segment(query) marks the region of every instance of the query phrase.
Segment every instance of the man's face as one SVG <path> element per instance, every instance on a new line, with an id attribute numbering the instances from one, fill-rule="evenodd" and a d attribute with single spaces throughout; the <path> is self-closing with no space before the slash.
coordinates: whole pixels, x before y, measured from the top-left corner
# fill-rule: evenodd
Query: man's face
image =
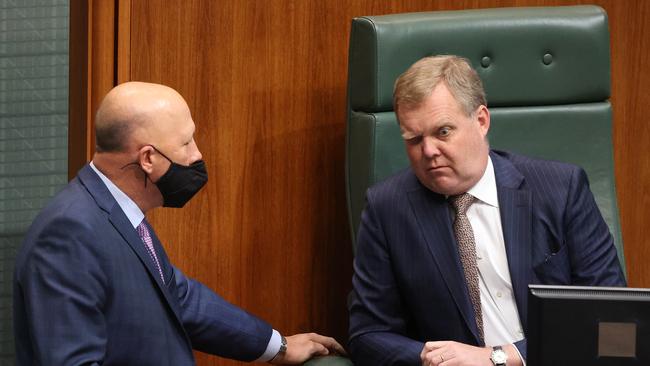
<path id="1" fill-rule="evenodd" d="M 444 83 L 439 83 L 425 100 L 416 105 L 399 106 L 398 115 L 401 131 L 412 168 L 421 183 L 434 192 L 447 195 L 452 195 L 466 192 L 480 180 L 487 165 L 489 147 L 486 138 L 490 123 L 489 112 L 485 106 L 479 107 L 471 116 L 467 116 Z"/>
<path id="2" fill-rule="evenodd" d="M 194 139 L 195 126 L 188 105 L 182 100 L 172 100 L 157 114 L 157 120 L 153 127 L 152 137 L 149 141 L 154 144 L 157 149 L 162 152 L 174 162 L 178 164 L 187 166 L 203 158 Z M 164 159 L 163 163 L 167 169 L 170 163 Z"/>

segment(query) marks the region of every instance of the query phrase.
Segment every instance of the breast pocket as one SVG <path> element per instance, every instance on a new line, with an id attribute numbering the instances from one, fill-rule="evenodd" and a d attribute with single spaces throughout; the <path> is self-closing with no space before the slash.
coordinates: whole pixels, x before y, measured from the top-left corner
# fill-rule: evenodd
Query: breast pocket
<path id="1" fill-rule="evenodd" d="M 567 246 L 563 245 L 556 253 L 547 253 L 543 261 L 535 266 L 534 270 L 541 284 L 556 285 L 571 285 L 571 268 Z"/>

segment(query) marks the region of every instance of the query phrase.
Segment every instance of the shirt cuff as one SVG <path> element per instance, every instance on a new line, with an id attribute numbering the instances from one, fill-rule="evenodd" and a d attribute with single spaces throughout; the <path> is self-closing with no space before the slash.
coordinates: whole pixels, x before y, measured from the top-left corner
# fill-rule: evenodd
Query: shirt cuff
<path id="1" fill-rule="evenodd" d="M 274 329 L 273 330 L 272 335 L 266 348 L 265 352 L 254 362 L 267 362 L 273 359 L 278 353 L 280 349 L 282 342 L 280 333 Z"/>

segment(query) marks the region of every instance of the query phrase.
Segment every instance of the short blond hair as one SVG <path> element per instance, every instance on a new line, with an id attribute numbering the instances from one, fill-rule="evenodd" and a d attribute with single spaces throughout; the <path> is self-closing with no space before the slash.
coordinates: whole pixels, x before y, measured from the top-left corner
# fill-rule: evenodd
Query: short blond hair
<path id="1" fill-rule="evenodd" d="M 481 79 L 466 58 L 453 55 L 426 56 L 415 63 L 397 79 L 394 86 L 393 99 L 394 109 L 396 113 L 399 107 L 404 105 L 415 106 L 419 104 L 432 93 L 433 89 L 441 82 L 445 83 L 451 93 L 458 102 L 465 113 L 470 117 L 482 105 L 488 106 Z"/>

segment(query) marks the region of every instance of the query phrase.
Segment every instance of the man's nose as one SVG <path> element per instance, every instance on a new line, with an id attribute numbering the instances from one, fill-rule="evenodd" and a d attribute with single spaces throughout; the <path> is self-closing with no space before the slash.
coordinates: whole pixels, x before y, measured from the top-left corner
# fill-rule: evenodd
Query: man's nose
<path id="1" fill-rule="evenodd" d="M 192 163 L 196 162 L 197 161 L 202 160 L 202 155 L 195 141 L 193 139 L 192 144 L 192 151 L 191 158 Z"/>
<path id="2" fill-rule="evenodd" d="M 429 159 L 430 159 L 440 154 L 440 151 L 438 145 L 438 141 L 434 138 L 430 136 L 425 136 L 422 141 L 422 150 L 423 156 Z"/>

